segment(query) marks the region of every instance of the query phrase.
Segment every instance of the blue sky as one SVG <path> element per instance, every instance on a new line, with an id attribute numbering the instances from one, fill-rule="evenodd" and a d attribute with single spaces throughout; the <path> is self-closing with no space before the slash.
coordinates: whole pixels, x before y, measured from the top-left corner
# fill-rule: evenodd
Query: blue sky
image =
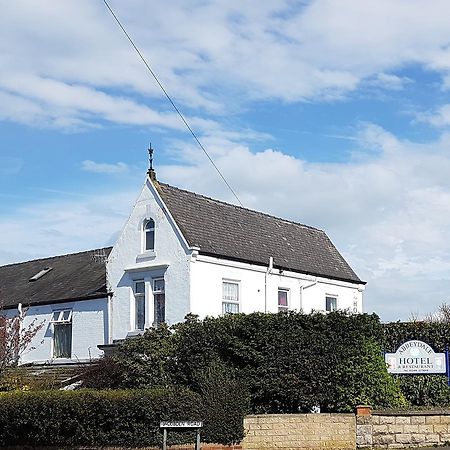
<path id="1" fill-rule="evenodd" d="M 384 320 L 406 319 L 434 311 L 440 303 L 450 300 L 450 133 L 450 5 L 447 1 L 391 0 L 325 0 L 294 2 L 277 0 L 229 2 L 176 0 L 171 3 L 111 0 L 111 5 L 240 198 L 246 206 L 324 229 L 358 274 L 368 282 L 364 309 L 377 312 Z M 0 27 L 0 264 L 98 247 L 114 243 L 145 178 L 148 142 L 156 149 L 155 160 L 159 180 L 227 201 L 234 199 L 195 144 L 101 1 L 20 1 L 3 2 Z"/>

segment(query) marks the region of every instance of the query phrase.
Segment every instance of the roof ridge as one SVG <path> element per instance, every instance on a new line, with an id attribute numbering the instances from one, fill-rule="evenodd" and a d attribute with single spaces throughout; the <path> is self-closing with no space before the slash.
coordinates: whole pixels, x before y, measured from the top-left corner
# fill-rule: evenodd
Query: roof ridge
<path id="1" fill-rule="evenodd" d="M 158 181 L 158 185 L 166 186 L 173 189 L 195 195 L 196 196 L 222 204 L 233 207 L 237 209 L 247 211 L 258 214 L 265 217 L 269 217 L 275 219 L 288 223 L 296 225 L 317 231 L 321 232 L 326 234 L 324 230 L 305 224 L 266 213 L 252 209 L 230 203 L 220 200 L 201 194 L 174 186 L 167 183 L 162 183 Z"/>
<path id="2" fill-rule="evenodd" d="M 105 246 L 107 247 L 103 247 L 87 250 L 64 254 L 38 258 L 35 259 L 18 262 L 6 264 L 4 265 L 0 265 L 0 268 L 9 267 L 28 263 L 46 260 L 60 258 L 70 256 L 80 255 L 86 253 L 102 250 L 112 249 L 112 246 Z"/>

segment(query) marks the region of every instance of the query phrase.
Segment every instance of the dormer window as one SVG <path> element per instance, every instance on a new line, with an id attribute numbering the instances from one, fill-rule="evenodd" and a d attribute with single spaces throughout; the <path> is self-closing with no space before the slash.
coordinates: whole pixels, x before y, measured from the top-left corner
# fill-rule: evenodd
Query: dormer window
<path id="1" fill-rule="evenodd" d="M 145 220 L 143 229 L 144 237 L 144 250 L 147 251 L 153 251 L 154 249 L 155 228 L 155 224 L 154 220 L 150 219 L 146 221 Z"/>

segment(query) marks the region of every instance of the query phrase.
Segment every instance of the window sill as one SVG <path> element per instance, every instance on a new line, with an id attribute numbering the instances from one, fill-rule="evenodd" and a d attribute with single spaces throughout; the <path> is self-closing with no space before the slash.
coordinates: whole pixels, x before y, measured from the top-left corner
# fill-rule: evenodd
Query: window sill
<path id="1" fill-rule="evenodd" d="M 144 252 L 137 255 L 136 257 L 136 261 L 137 263 L 140 262 L 148 261 L 152 260 L 156 258 L 156 252 L 154 251 L 149 251 L 145 251 Z"/>
<path id="2" fill-rule="evenodd" d="M 55 364 L 65 364 L 73 362 L 76 358 L 58 357 L 54 357 L 50 360 Z"/>
<path id="3" fill-rule="evenodd" d="M 128 338 L 131 337 L 137 337 L 143 335 L 145 330 L 133 330 L 128 332 L 126 337 Z"/>
<path id="4" fill-rule="evenodd" d="M 30 364 L 34 366 L 46 365 L 72 365 L 84 363 L 88 363 L 94 360 L 98 359 L 98 357 L 92 358 L 91 359 L 87 358 L 77 358 L 52 358 L 45 360 L 37 360 L 30 362 L 23 362 L 22 365 L 26 364 L 26 365 Z"/>

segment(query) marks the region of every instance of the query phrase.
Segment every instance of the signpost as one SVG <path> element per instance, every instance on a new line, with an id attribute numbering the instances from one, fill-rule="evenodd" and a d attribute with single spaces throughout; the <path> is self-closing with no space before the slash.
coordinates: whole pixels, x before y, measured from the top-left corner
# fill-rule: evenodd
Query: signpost
<path id="1" fill-rule="evenodd" d="M 418 340 L 412 340 L 404 343 L 399 347 L 395 353 L 385 353 L 385 360 L 388 367 L 388 372 L 396 374 L 437 374 L 435 373 L 447 374 L 447 358 L 446 353 L 435 353 L 433 349 L 426 343 Z"/>
<path id="2" fill-rule="evenodd" d="M 191 430 L 196 429 L 196 441 L 195 450 L 200 450 L 200 430 L 203 426 L 203 422 L 199 421 L 161 421 L 160 426 L 163 430 L 163 450 L 167 450 L 167 441 L 168 429 Z"/>

